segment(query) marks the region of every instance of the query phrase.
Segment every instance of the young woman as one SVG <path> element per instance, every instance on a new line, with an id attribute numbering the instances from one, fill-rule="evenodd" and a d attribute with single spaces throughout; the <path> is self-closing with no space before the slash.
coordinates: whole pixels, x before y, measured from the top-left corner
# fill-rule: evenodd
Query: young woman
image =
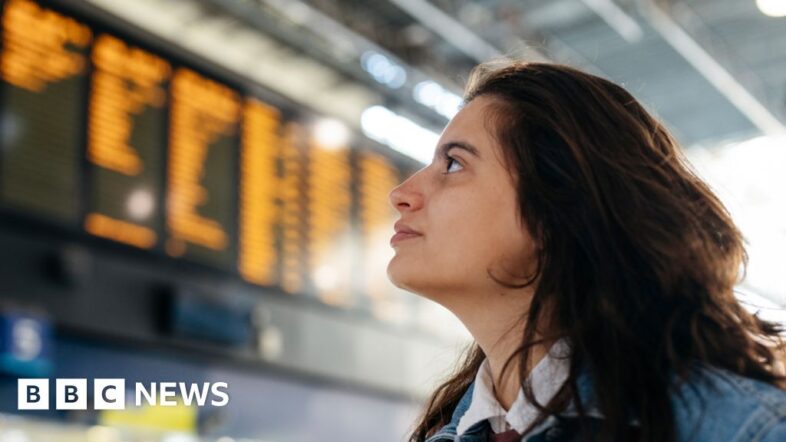
<path id="1" fill-rule="evenodd" d="M 779 328 L 748 313 L 737 301 L 732 291 L 747 263 L 742 237 L 720 200 L 689 168 L 672 136 L 627 91 L 609 81 L 560 65 L 531 63 L 476 67 L 466 93 L 464 106 L 442 133 L 433 162 L 391 191 L 390 200 L 401 215 L 390 243 L 396 252 L 387 269 L 393 284 L 439 303 L 458 316 L 475 340 L 454 376 L 435 390 L 412 434 L 412 441 L 711 441 L 786 441 L 786 393 L 777 386 L 785 379 L 776 368 L 782 345 Z"/>

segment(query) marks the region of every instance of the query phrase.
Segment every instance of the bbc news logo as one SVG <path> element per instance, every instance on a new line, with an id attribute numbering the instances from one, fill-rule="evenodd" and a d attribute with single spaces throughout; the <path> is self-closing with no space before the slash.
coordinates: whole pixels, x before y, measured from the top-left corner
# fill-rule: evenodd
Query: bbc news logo
<path id="1" fill-rule="evenodd" d="M 204 406 L 209 402 L 214 407 L 223 407 L 229 403 L 228 386 L 226 382 L 209 383 L 161 382 L 142 383 L 137 381 L 134 385 L 134 405 L 139 408 L 143 405 L 164 406 L 175 406 L 180 405 L 177 398 L 186 406 L 196 405 L 200 407 Z M 50 380 L 46 378 L 19 378 L 18 383 L 18 410 L 48 410 L 50 406 Z M 60 410 L 87 410 L 88 393 L 87 379 L 73 379 L 55 379 L 55 409 Z M 126 405 L 125 379 L 93 379 L 93 409 L 98 410 L 124 410 Z"/>

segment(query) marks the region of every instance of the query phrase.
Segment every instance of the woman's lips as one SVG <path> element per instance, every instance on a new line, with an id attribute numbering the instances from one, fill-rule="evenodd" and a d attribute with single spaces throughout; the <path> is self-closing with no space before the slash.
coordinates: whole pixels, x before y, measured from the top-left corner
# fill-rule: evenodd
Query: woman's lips
<path id="1" fill-rule="evenodd" d="M 404 240 L 421 236 L 420 234 L 411 232 L 403 232 L 403 231 L 395 234 L 391 237 L 390 244 L 391 246 L 399 242 Z"/>

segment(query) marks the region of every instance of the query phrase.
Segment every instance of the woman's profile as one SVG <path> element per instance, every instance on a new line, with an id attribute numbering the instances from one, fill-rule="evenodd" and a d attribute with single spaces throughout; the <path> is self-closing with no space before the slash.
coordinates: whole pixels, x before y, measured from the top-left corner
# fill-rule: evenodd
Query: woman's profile
<path id="1" fill-rule="evenodd" d="M 391 244 L 396 253 L 386 269 L 393 284 L 443 305 L 462 321 L 475 340 L 453 375 L 433 392 L 411 434 L 412 441 L 767 441 L 786 441 L 786 394 L 778 362 L 782 346 L 779 327 L 750 314 L 737 302 L 733 291 L 748 263 L 742 236 L 723 205 L 707 185 L 695 175 L 668 131 L 622 88 L 606 80 L 562 65 L 510 62 L 503 65 L 481 65 L 475 69 L 467 87 L 462 108 L 442 132 L 433 161 L 391 191 L 389 199 L 400 215 Z"/>

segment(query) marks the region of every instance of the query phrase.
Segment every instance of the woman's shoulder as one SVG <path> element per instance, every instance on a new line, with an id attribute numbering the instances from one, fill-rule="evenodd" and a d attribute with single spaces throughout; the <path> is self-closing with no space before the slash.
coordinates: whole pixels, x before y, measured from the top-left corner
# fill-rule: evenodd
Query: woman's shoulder
<path id="1" fill-rule="evenodd" d="M 727 370 L 711 367 L 702 367 L 686 382 L 680 383 L 673 398 L 675 418 L 680 440 L 767 441 L 786 441 L 786 391 L 771 384 L 737 374 Z"/>

